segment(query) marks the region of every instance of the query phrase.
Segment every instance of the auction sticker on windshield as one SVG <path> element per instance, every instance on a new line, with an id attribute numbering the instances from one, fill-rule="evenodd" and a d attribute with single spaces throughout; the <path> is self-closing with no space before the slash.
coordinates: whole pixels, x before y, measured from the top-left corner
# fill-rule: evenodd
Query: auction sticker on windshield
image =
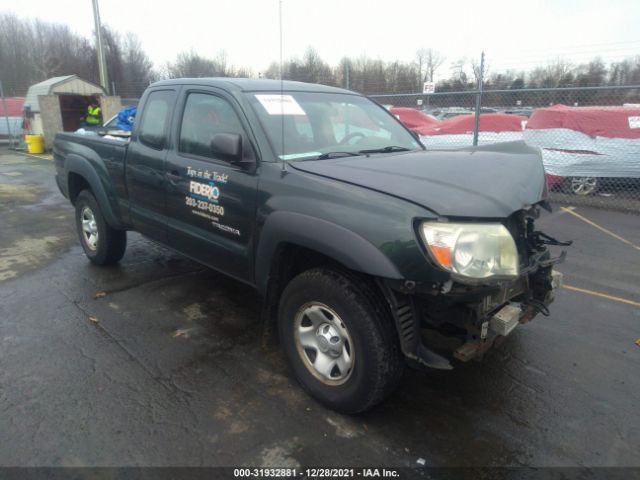
<path id="1" fill-rule="evenodd" d="M 305 112 L 292 95 L 270 94 L 256 94 L 255 96 L 265 109 L 269 115 L 302 115 L 306 116 Z"/>

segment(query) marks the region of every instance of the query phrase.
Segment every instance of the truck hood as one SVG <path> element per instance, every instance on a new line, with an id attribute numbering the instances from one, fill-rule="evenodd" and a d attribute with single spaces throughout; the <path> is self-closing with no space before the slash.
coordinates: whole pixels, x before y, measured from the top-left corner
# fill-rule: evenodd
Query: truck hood
<path id="1" fill-rule="evenodd" d="M 457 150 L 407 152 L 322 160 L 290 162 L 290 166 L 299 170 L 374 190 L 398 197 L 422 206 L 441 216 L 488 218 L 505 218 L 515 211 L 532 205 L 545 199 L 547 190 L 543 166 L 539 150 L 526 146 L 523 142 L 510 142 L 501 144 Z"/>

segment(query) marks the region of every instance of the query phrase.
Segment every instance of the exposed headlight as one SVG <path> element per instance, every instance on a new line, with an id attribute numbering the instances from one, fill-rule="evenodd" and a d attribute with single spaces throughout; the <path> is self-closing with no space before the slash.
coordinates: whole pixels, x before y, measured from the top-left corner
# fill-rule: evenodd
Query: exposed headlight
<path id="1" fill-rule="evenodd" d="M 518 275 L 518 255 L 516 246 L 513 238 L 509 231 L 501 224 L 450 223 L 432 222 L 423 222 L 420 227 L 422 237 L 435 261 L 444 269 L 462 276 L 477 279 L 482 279 L 497 276 L 513 277 Z"/>

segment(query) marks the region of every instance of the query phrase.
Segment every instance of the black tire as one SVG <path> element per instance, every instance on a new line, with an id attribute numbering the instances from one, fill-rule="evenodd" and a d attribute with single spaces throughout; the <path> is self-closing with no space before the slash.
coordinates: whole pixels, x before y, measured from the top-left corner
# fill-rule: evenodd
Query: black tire
<path id="1" fill-rule="evenodd" d="M 92 193 L 88 190 L 82 190 L 76 199 L 75 206 L 76 212 L 75 216 L 76 220 L 76 226 L 81 244 L 86 255 L 92 263 L 99 265 L 111 265 L 117 263 L 124 255 L 126 248 L 126 231 L 113 229 L 105 220 L 99 205 Z M 83 228 L 83 220 L 88 218 L 89 213 L 93 215 L 95 226 L 97 229 L 97 236 L 94 245 L 90 239 L 90 235 L 86 234 Z"/>
<path id="2" fill-rule="evenodd" d="M 325 268 L 316 268 L 298 275 L 287 285 L 280 299 L 278 321 L 280 340 L 290 365 L 298 381 L 309 394 L 325 405 L 339 412 L 350 414 L 360 413 L 369 409 L 386 398 L 397 386 L 402 374 L 404 364 L 393 320 L 384 303 L 369 284 L 355 276 Z M 313 371 L 314 366 L 305 364 L 306 349 L 296 340 L 299 314 L 310 304 L 321 304 L 334 311 L 342 325 L 348 333 L 349 340 L 352 344 L 353 365 L 343 383 L 328 385 L 326 377 L 322 382 Z"/>

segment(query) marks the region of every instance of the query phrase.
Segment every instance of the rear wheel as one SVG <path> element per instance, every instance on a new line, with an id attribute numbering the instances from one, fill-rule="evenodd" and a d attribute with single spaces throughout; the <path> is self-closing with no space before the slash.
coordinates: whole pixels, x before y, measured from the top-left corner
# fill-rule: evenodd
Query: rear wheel
<path id="1" fill-rule="evenodd" d="M 126 249 L 126 231 L 118 230 L 108 225 L 94 196 L 89 190 L 83 190 L 78 196 L 75 203 L 76 215 L 76 225 L 81 244 L 85 253 L 91 262 L 100 265 L 108 265 L 116 263 L 123 257 Z"/>
<path id="2" fill-rule="evenodd" d="M 287 285 L 281 297 L 278 318 L 280 339 L 289 362 L 296 377 L 303 387 L 316 399 L 335 410 L 345 413 L 358 413 L 370 408 L 390 394 L 397 385 L 404 366 L 392 318 L 370 286 L 362 280 L 334 270 L 318 268 L 300 274 Z"/>

